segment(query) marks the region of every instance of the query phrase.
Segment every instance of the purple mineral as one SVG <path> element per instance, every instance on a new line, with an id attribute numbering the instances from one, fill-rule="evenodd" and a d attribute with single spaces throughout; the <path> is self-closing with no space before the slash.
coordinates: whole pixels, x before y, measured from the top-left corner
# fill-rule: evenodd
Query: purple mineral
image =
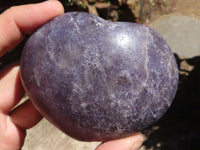
<path id="1" fill-rule="evenodd" d="M 50 21 L 37 30 L 29 39 L 25 45 L 21 61 L 21 76 L 24 87 L 28 95 L 40 113 L 62 131 L 76 139 L 87 141 L 105 141 L 129 136 L 138 131 L 140 131 L 158 120 L 166 111 L 169 107 L 176 93 L 178 80 L 178 71 L 175 59 L 169 47 L 162 37 L 154 30 L 146 26 L 133 23 L 123 22 L 111 22 L 87 13 L 77 12 L 70 12 L 55 18 Z"/>

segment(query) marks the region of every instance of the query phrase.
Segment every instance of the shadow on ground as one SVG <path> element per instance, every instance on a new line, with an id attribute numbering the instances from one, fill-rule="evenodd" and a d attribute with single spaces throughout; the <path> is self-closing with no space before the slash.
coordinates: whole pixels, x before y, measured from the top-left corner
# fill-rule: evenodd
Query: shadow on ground
<path id="1" fill-rule="evenodd" d="M 191 149 L 194 150 L 199 150 L 200 148 L 199 135 L 200 137 L 200 56 L 195 57 L 187 59 L 181 59 L 176 53 L 175 55 L 179 69 L 179 85 L 177 93 L 171 107 L 159 122 L 149 129 L 143 132 L 149 137 L 144 144 L 145 149 L 148 150 L 152 149 L 155 150 L 178 150 L 176 149 L 185 150 Z M 186 66 L 181 66 L 184 64 Z"/>

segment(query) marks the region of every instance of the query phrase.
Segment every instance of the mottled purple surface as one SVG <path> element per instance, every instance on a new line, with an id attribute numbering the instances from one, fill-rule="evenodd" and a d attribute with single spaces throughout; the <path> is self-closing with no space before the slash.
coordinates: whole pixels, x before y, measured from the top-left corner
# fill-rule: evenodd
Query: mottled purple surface
<path id="1" fill-rule="evenodd" d="M 175 59 L 168 46 L 161 36 L 156 32 L 150 28 L 142 25 L 131 23 L 114 23 L 86 13 L 71 12 L 58 17 L 43 26 L 31 36 L 24 48 L 21 64 L 21 76 L 26 92 L 40 112 L 50 121 L 64 132 L 73 137 L 80 140 L 91 141 L 102 141 L 114 139 L 132 135 L 134 132 L 139 131 L 158 120 L 166 111 L 170 105 L 176 92 L 178 79 L 178 71 Z"/>

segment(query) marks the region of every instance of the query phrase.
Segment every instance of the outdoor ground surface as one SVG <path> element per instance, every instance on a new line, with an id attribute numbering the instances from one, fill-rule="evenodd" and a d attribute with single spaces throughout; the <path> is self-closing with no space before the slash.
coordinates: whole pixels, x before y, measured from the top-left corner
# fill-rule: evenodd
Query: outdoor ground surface
<path id="1" fill-rule="evenodd" d="M 172 105 L 168 112 L 163 117 L 163 118 L 152 127 L 141 132 L 147 137 L 147 138 L 140 150 L 200 150 L 200 144 L 199 139 L 200 131 L 200 58 L 200 0 L 166 0 L 166 4 L 163 4 L 161 0 L 160 3 L 155 3 L 155 5 L 150 6 L 149 3 L 143 3 L 140 13 L 134 15 L 136 16 L 129 17 L 130 21 L 136 21 L 150 26 L 160 32 L 169 44 L 175 54 L 179 68 L 180 76 L 178 92 Z M 47 121 L 44 118 L 37 126 L 27 131 L 27 137 L 22 150 L 94 150 L 99 143 L 100 142 L 80 142 L 71 138 L 64 134 Z M 12 60 L 16 59 L 16 55 L 20 55 L 20 52 L 10 56 L 9 59 L 0 59 L 0 69 L 6 64 Z M 107 14 L 107 19 L 116 19 L 115 17 L 111 18 Z M 126 12 L 131 16 L 132 13 Z M 120 13 L 117 14 L 118 18 Z M 158 0 L 154 1 L 158 2 Z M 121 20 L 123 20 L 122 16 Z"/>

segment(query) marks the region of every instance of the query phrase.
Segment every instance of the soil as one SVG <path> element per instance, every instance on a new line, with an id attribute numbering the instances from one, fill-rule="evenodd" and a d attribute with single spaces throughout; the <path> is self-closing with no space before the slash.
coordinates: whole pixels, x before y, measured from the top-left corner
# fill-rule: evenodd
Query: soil
<path id="1" fill-rule="evenodd" d="M 179 70 L 180 79 L 179 82 L 179 87 L 174 101 L 171 107 L 167 112 L 162 118 L 161 120 L 151 127 L 143 131 L 143 133 L 147 138 L 142 147 L 141 150 L 186 150 L 190 149 L 195 150 L 200 150 L 200 144 L 199 140 L 200 130 L 200 80 L 199 78 L 200 74 L 199 70 L 200 66 L 200 55 L 192 58 L 182 58 L 176 55 L 175 54 Z M 174 14 L 180 14 L 194 17 L 200 19 L 200 0 L 153 0 L 151 3 L 150 0 L 109 0 L 111 1 L 103 0 L 77 0 L 72 3 L 66 3 L 66 0 L 61 0 L 65 7 L 65 11 L 83 11 L 92 13 L 98 15 L 103 18 L 108 20 L 117 21 L 124 21 L 135 22 L 143 24 L 149 24 L 156 20 L 165 15 Z M 26 39 L 22 43 L 11 52 L 0 58 L 0 70 L 7 65 L 19 59 Z M 0 2 L 0 13 L 7 9 L 13 5 L 19 5 L 27 3 L 40 2 L 41 0 L 19 0 L 14 2 L 6 1 Z M 42 131 L 44 129 L 37 129 Z"/>

